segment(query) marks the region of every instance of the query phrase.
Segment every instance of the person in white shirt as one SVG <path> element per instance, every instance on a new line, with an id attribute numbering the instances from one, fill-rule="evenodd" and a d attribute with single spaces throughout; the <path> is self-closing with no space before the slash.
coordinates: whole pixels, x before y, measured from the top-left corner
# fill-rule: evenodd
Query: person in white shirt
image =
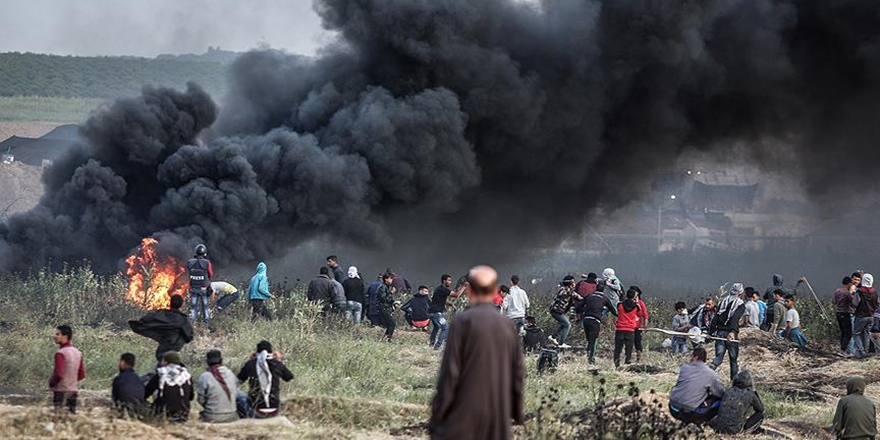
<path id="1" fill-rule="evenodd" d="M 753 291 L 749 293 L 748 291 L 749 295 L 745 304 L 745 316 L 747 320 L 747 327 L 760 328 L 760 308 L 757 302 L 758 294 Z"/>
<path id="2" fill-rule="evenodd" d="M 520 279 L 516 274 L 511 277 L 511 285 L 509 289 L 509 293 L 505 296 L 502 306 L 502 310 L 506 310 L 506 315 L 515 325 L 517 332 L 521 332 L 525 325 L 525 318 L 527 310 L 530 306 L 529 298 L 526 292 L 518 286 Z"/>
<path id="3" fill-rule="evenodd" d="M 787 310 L 785 315 L 786 327 L 783 333 L 783 337 L 795 342 L 800 348 L 804 348 L 807 344 L 807 341 L 799 325 L 799 314 L 795 307 L 795 297 L 791 294 L 785 295 L 784 303 Z"/>

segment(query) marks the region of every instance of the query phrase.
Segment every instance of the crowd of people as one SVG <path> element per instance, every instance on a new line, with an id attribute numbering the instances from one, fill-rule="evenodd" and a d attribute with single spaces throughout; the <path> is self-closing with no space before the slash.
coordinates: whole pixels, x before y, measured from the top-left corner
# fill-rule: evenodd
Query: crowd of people
<path id="1" fill-rule="evenodd" d="M 331 255 L 308 286 L 306 297 L 318 305 L 323 316 L 334 316 L 359 326 L 364 320 L 385 330 L 384 337 L 391 341 L 395 331 L 394 311 L 399 308 L 412 330 L 427 332 L 429 345 L 438 350 L 445 346 L 428 428 L 434 438 L 476 438 L 508 438 L 511 421 L 522 422 L 523 349 L 571 349 L 566 342 L 573 322 L 582 326 L 587 340 L 587 362 L 595 364 L 600 329 L 608 313 L 614 317 L 614 367 L 639 361 L 643 350 L 642 337 L 650 318 L 641 287 L 632 285 L 625 289 L 613 268 L 583 275 L 577 283 L 571 274 L 561 280 L 548 310 L 557 327 L 547 336 L 528 312 L 532 304 L 517 275 L 510 276 L 510 285 L 499 285 L 497 272 L 489 266 L 477 266 L 456 282 L 446 273 L 434 289 L 421 285 L 412 293 L 409 281 L 388 269 L 369 284 L 362 280 L 356 266 L 343 273 L 338 257 Z M 220 423 L 245 418 L 264 418 L 280 414 L 280 382 L 293 380 L 293 374 L 282 362 L 282 355 L 267 341 L 261 341 L 237 375 L 224 365 L 221 351 L 209 350 L 204 357 L 207 369 L 195 382 L 178 353 L 195 335 L 190 321 L 207 323 L 212 315 L 205 296 L 222 292 L 215 307 L 222 310 L 237 299 L 238 291 L 228 283 L 212 281 L 213 269 L 202 244 L 187 265 L 191 283 L 191 315 L 183 313 L 184 298 L 172 295 L 169 309 L 155 311 L 129 323 L 134 332 L 158 341 L 155 371 L 143 376 L 137 374 L 135 355 L 123 352 L 119 360 L 119 374 L 112 383 L 112 400 L 119 411 L 138 416 L 161 417 L 169 421 L 184 422 L 189 417 L 191 400 L 199 401 L 202 421 Z M 733 282 L 721 298 L 708 297 L 694 309 L 679 301 L 670 328 L 677 333 L 669 342 L 673 353 L 691 353 L 669 395 L 669 414 L 685 423 L 706 423 L 723 435 L 759 430 L 765 410 L 748 370 L 738 370 L 739 334 L 741 327 L 755 327 L 804 347 L 807 343 L 800 326 L 795 294 L 784 289 L 782 276 L 773 275 L 773 286 L 762 296 L 753 288 Z M 871 274 L 856 273 L 844 278 L 834 297 L 841 334 L 841 351 L 861 355 L 867 352 L 880 316 L 876 316 L 877 297 Z M 64 324 L 56 329 L 55 340 L 59 347 L 50 383 L 55 407 L 77 411 L 77 383 L 85 378 L 83 354 L 72 345 L 73 330 Z M 873 403 L 862 395 L 867 383 L 861 378 L 851 378 L 835 415 L 834 430 L 849 439 L 856 435 L 876 435 Z M 276 297 L 270 292 L 266 264 L 261 262 L 249 283 L 247 292 L 253 319 L 272 318 L 265 302 Z M 727 355 L 729 359 L 731 386 L 725 389 L 715 371 Z M 458 309 L 457 299 L 465 295 L 469 308 L 458 313 L 451 325 L 446 311 Z M 715 358 L 709 363 L 704 341 L 714 340 Z M 248 392 L 238 390 L 246 382 Z"/>

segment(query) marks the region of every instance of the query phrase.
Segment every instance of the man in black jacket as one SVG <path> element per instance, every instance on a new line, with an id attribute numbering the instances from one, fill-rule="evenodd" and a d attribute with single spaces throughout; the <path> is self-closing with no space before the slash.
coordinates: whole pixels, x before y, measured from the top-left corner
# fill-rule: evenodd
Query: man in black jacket
<path id="1" fill-rule="evenodd" d="M 131 353 L 123 353 L 120 358 L 118 366 L 119 370 L 119 374 L 113 379 L 111 395 L 114 406 L 122 413 L 127 412 L 130 414 L 139 414 L 145 402 L 145 386 L 141 379 L 136 373 L 134 369 L 136 360 L 135 355 Z"/>
<path id="2" fill-rule="evenodd" d="M 404 303 L 401 309 L 405 314 L 405 320 L 409 323 L 413 330 L 421 330 L 426 331 L 430 322 L 430 318 L 428 311 L 430 306 L 429 293 L 429 288 L 426 286 L 419 286 L 417 292 L 411 299 Z"/>
<path id="3" fill-rule="evenodd" d="M 595 356 L 597 349 L 599 333 L 600 333 L 602 316 L 604 310 L 608 310 L 611 314 L 617 315 L 616 308 L 602 292 L 596 291 L 589 294 L 580 302 L 576 308 L 576 312 L 582 320 L 585 333 L 588 343 L 588 348 L 589 356 L 588 361 L 591 366 L 595 363 Z"/>
<path id="4" fill-rule="evenodd" d="M 382 281 L 377 290 L 378 324 L 385 329 L 385 339 L 390 342 L 396 327 L 393 317 L 394 298 L 392 292 L 391 287 L 394 277 L 392 273 L 385 273 L 383 277 Z"/>
<path id="5" fill-rule="evenodd" d="M 310 282 L 307 291 L 307 300 L 314 302 L 320 302 L 322 309 L 322 313 L 326 313 L 332 310 L 335 287 L 330 275 L 330 269 L 324 265 L 319 271 L 319 275 Z"/>
<path id="6" fill-rule="evenodd" d="M 256 351 L 244 365 L 236 377 L 241 383 L 248 382 L 249 388 L 246 399 L 237 399 L 240 418 L 265 418 L 277 416 L 280 408 L 280 380 L 288 382 L 294 379 L 292 372 L 281 362 L 282 358 L 281 352 L 274 351 L 270 342 L 263 340 L 256 346 Z"/>
<path id="7" fill-rule="evenodd" d="M 717 311 L 709 330 L 710 335 L 728 340 L 715 340 L 715 350 L 716 356 L 709 366 L 714 370 L 723 362 L 725 351 L 728 355 L 730 362 L 730 377 L 732 382 L 738 371 L 738 359 L 739 343 L 730 341 L 737 339 L 739 330 L 739 324 L 745 311 L 745 303 L 742 297 L 744 290 L 742 283 L 733 283 L 727 295 L 718 306 Z"/>
<path id="8" fill-rule="evenodd" d="M 129 326 L 134 333 L 154 340 L 159 343 L 156 352 L 157 362 L 161 364 L 164 353 L 171 351 L 179 352 L 185 344 L 191 342 L 193 338 L 193 328 L 186 315 L 179 311 L 184 302 L 182 297 L 178 295 L 172 295 L 170 301 L 170 309 L 151 312 L 137 320 L 129 321 Z"/>

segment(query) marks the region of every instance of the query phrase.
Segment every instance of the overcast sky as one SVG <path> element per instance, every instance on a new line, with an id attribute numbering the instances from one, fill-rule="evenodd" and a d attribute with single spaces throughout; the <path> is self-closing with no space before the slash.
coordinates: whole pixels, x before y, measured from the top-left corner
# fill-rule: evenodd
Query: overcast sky
<path id="1" fill-rule="evenodd" d="M 332 35 L 321 28 L 319 18 L 312 9 L 312 0 L 11 0 L 4 2 L 0 16 L 0 52 L 28 52 L 79 55 L 131 55 L 153 57 L 161 53 L 204 53 L 208 46 L 219 46 L 225 50 L 243 51 L 264 43 L 290 52 L 311 55 L 316 49 L 332 39 Z"/>

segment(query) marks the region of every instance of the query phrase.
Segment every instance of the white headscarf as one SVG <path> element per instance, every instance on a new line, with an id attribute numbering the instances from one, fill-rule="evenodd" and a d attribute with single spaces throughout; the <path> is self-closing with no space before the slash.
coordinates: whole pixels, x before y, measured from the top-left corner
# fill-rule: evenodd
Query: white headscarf
<path id="1" fill-rule="evenodd" d="M 271 390 L 272 378 L 272 374 L 267 361 L 273 358 L 272 354 L 264 350 L 257 354 L 256 365 L 257 374 L 262 396 L 264 400 L 266 409 L 270 407 L 269 398 Z"/>
<path id="2" fill-rule="evenodd" d="M 727 321 L 724 323 L 727 324 L 732 317 L 733 312 L 738 308 L 745 303 L 744 302 L 740 295 L 744 292 L 744 290 L 742 283 L 733 283 L 729 289 L 728 294 L 720 303 L 717 310 L 719 315 L 727 312 Z"/>
<path id="3" fill-rule="evenodd" d="M 874 282 L 873 275 L 871 274 L 867 273 L 863 275 L 862 280 L 862 286 L 867 288 L 871 288 L 873 285 L 873 280 Z"/>
<path id="4" fill-rule="evenodd" d="M 353 266 L 350 266 L 348 270 L 348 277 L 351 278 L 358 278 L 359 276 L 357 267 Z"/>

